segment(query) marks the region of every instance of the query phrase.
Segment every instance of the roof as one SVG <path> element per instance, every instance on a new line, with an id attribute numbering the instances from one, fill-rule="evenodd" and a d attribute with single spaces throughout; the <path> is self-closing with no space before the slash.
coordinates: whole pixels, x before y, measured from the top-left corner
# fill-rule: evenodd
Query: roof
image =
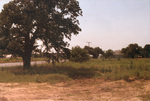
<path id="1" fill-rule="evenodd" d="M 121 50 L 115 50 L 114 53 L 114 55 L 123 55 L 125 54 L 121 53 Z"/>

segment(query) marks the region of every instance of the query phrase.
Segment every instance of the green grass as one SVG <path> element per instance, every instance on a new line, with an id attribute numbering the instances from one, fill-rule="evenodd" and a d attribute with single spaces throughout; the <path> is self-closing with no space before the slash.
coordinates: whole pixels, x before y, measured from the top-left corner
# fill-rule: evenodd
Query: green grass
<path id="1" fill-rule="evenodd" d="M 118 59 L 109 59 L 105 60 L 101 59 L 96 59 L 98 60 L 91 60 L 87 62 L 81 64 L 79 63 L 75 63 L 71 62 L 63 64 L 65 66 L 67 66 L 77 68 L 83 68 L 90 69 L 91 73 L 95 74 L 92 76 L 98 78 L 103 78 L 108 80 L 119 80 L 123 79 L 127 81 L 130 81 L 130 79 L 144 79 L 149 80 L 150 78 L 150 59 L 122 59 L 118 61 Z"/>
<path id="2" fill-rule="evenodd" d="M 5 68 L 1 68 L 0 71 L 0 82 L 44 82 L 55 83 L 59 82 L 63 82 L 74 79 L 94 78 L 94 79 L 98 78 L 102 78 L 108 80 L 119 80 L 124 79 L 122 80 L 130 81 L 138 79 L 150 80 L 150 59 L 120 59 L 122 60 L 114 59 L 106 59 L 108 60 L 100 59 L 93 59 L 89 61 L 84 63 L 78 63 L 72 62 L 58 63 L 54 66 L 50 64 L 37 65 L 31 66 L 33 67 L 29 70 L 25 70 L 21 67 Z"/>

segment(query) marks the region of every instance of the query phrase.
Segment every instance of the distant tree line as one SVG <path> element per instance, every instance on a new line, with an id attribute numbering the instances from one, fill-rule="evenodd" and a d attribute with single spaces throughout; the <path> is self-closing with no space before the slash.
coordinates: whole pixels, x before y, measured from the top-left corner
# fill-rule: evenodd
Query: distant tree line
<path id="1" fill-rule="evenodd" d="M 107 51 L 103 51 L 101 48 L 97 47 L 93 48 L 93 47 L 86 46 L 83 48 L 81 48 L 79 46 L 72 48 L 72 49 L 70 53 L 71 53 L 70 57 L 71 55 L 71 60 L 75 61 L 73 60 L 77 61 L 76 62 L 81 60 L 82 62 L 88 60 L 89 60 L 89 58 L 88 55 L 89 55 L 90 57 L 95 59 L 99 57 L 103 57 L 107 59 L 107 58 L 111 58 L 115 57 L 115 53 L 114 55 L 115 52 L 113 50 L 109 49 Z M 120 52 L 121 52 L 120 54 L 125 56 L 122 57 L 129 58 L 150 58 L 150 45 L 148 44 L 143 47 L 145 48 L 143 48 L 137 44 L 136 43 L 134 44 L 129 44 L 126 48 L 122 48 Z M 87 54 L 88 54 L 87 56 L 86 54 Z M 121 54 L 122 53 L 124 54 Z"/>
<path id="2" fill-rule="evenodd" d="M 106 58 L 112 57 L 114 53 L 113 50 L 109 49 L 107 51 L 103 51 L 101 48 L 97 47 L 93 48 L 94 47 L 85 46 L 84 49 L 88 51 L 88 55 L 89 54 L 93 57 L 91 58 L 95 58 L 95 59 L 101 56 L 105 57 Z"/>
<path id="3" fill-rule="evenodd" d="M 98 58 L 99 54 L 102 54 L 103 56 L 104 52 L 101 48 L 97 47 L 93 48 L 88 46 L 85 46 L 84 49 L 87 50 L 88 54 L 92 55 L 93 58 Z"/>
<path id="4" fill-rule="evenodd" d="M 137 57 L 146 58 L 150 58 L 150 44 L 145 45 L 144 48 L 143 48 L 137 44 L 136 43 L 134 44 L 129 44 L 126 48 L 122 48 L 121 52 L 127 57 L 125 58 L 139 58 Z"/>
<path id="5" fill-rule="evenodd" d="M 55 57 L 58 61 L 58 58 L 65 59 L 66 61 L 66 59 L 77 62 L 84 62 L 90 59 L 91 58 L 97 59 L 98 57 L 102 57 L 108 59 L 106 58 L 111 58 L 116 57 L 113 55 L 115 55 L 113 50 L 109 49 L 105 51 L 103 50 L 99 47 L 95 47 L 95 48 L 87 46 L 86 46 L 83 48 L 79 47 L 81 46 L 77 46 L 75 47 L 71 48 L 73 49 L 64 48 L 63 52 L 58 54 L 50 53 L 43 52 L 39 49 L 34 50 L 32 56 L 35 57 L 46 57 L 50 59 L 51 60 L 55 59 Z M 143 48 L 137 44 L 136 43 L 134 44 L 129 44 L 126 48 L 122 48 L 120 52 L 123 53 L 124 57 L 127 58 L 150 58 L 150 44 L 145 45 L 144 48 Z M 2 57 L 4 53 L 5 55 L 7 52 L 0 50 L 0 56 Z"/>
<path id="6" fill-rule="evenodd" d="M 110 49 L 105 52 L 100 48 L 98 47 L 93 48 L 93 47 L 86 46 L 83 48 L 82 48 L 78 46 L 74 47 L 73 47 L 71 51 L 70 49 L 70 59 L 71 61 L 80 62 L 84 62 L 90 59 L 91 58 L 97 59 L 99 57 L 103 57 L 108 58 L 113 57 L 113 52 L 114 54 L 113 50 Z"/>
<path id="7" fill-rule="evenodd" d="M 126 58 L 150 58 L 150 44 L 146 44 L 143 48 L 137 44 L 136 43 L 134 44 L 129 44 L 126 48 L 122 48 L 121 50 L 121 54 L 122 52 L 124 56 Z M 114 57 L 114 53 L 115 53 L 113 50 L 109 49 L 105 51 L 104 51 L 100 48 L 98 47 L 94 48 L 87 46 L 86 46 L 83 48 L 89 52 L 87 53 L 93 56 L 92 58 L 98 58 L 98 57 L 101 53 L 101 57 L 102 56 L 105 58 L 109 58 Z"/>

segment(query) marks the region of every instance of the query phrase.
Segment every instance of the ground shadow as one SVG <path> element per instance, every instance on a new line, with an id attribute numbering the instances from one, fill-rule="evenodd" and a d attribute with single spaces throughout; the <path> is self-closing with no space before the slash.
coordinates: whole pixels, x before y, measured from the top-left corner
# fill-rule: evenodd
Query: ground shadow
<path id="1" fill-rule="evenodd" d="M 40 74 L 38 75 L 42 74 L 40 75 L 49 74 L 62 74 L 67 76 L 73 79 L 86 78 L 90 78 L 94 77 L 95 74 L 97 70 L 93 68 L 89 68 L 83 67 L 77 68 L 69 66 L 33 66 L 32 68 L 28 70 L 24 70 L 24 69 L 20 67 L 5 69 L 6 70 L 9 72 L 10 72 L 16 75 L 33 75 Z"/>

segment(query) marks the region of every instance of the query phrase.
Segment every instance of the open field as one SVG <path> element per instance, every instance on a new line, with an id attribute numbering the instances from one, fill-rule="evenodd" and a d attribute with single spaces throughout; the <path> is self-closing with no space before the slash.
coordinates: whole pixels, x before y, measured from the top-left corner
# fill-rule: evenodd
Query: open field
<path id="1" fill-rule="evenodd" d="M 49 81 L 46 79 L 53 78 L 53 76 L 59 77 L 58 76 L 62 79 L 63 78 L 68 80 L 73 79 L 94 78 L 101 78 L 107 80 L 121 80 L 132 81 L 140 79 L 149 80 L 150 78 L 150 59 L 123 59 L 119 60 L 115 59 L 109 59 L 105 60 L 101 59 L 93 60 L 93 59 L 89 61 L 84 63 L 77 63 L 71 62 L 59 63 L 55 65 L 54 66 L 50 64 L 37 65 L 31 66 L 33 67 L 29 70 L 23 70 L 23 68 L 22 67 L 6 68 L 1 68 L 0 71 L 0 75 L 6 75 L 8 75 L 2 78 L 0 77 L 0 82 L 13 82 L 20 81 L 21 80 L 26 82 L 26 77 L 27 79 L 30 75 L 31 82 L 36 82 L 38 81 L 37 80 L 42 79 L 46 77 L 45 81 L 39 81 L 38 82 L 42 82 Z M 28 78 L 27 81 L 28 83 Z M 10 74 L 10 78 L 9 76 Z"/>
<path id="2" fill-rule="evenodd" d="M 18 101 L 74 101 L 149 101 L 150 97 L 150 59 L 106 59 L 108 60 L 102 59 L 98 59 L 96 60 L 91 60 L 87 62 L 83 63 L 79 63 L 69 62 L 55 64 L 54 66 L 50 64 L 36 65 L 32 66 L 31 70 L 25 70 L 21 67 L 3 68 L 0 69 L 0 101 L 13 101 L 11 100 Z"/>
<path id="3" fill-rule="evenodd" d="M 63 82 L 54 84 L 44 83 L 0 83 L 0 101 L 149 101 L 150 97 L 150 81 L 137 80 L 130 83 L 122 80 L 116 81 L 107 81 L 100 79 L 95 79 L 97 80 L 91 79 L 81 79 L 79 80 L 75 80 L 67 82 Z"/>

